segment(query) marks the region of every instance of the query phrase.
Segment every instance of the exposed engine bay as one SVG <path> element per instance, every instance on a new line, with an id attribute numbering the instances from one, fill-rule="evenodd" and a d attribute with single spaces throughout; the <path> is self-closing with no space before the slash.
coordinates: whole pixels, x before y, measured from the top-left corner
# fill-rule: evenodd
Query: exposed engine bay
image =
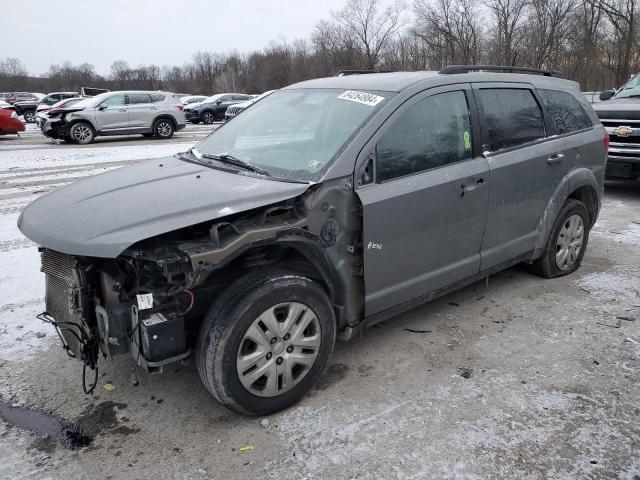
<path id="1" fill-rule="evenodd" d="M 83 362 L 83 386 L 85 393 L 91 393 L 97 384 L 99 359 L 130 353 L 133 366 L 151 372 L 161 372 L 164 365 L 187 359 L 195 347 L 201 322 L 216 297 L 235 280 L 251 271 L 285 265 L 287 270 L 302 272 L 317 279 L 331 292 L 337 317 L 342 325 L 358 323 L 362 316 L 362 301 L 349 301 L 345 295 L 351 288 L 351 299 L 362 299 L 361 221 L 358 207 L 351 208 L 349 218 L 338 218 L 336 208 L 327 200 L 356 202 L 355 197 L 342 186 L 325 191 L 325 199 L 316 198 L 313 192 L 270 206 L 182 229 L 136 243 L 115 258 L 72 256 L 41 247 L 42 269 L 46 276 L 46 311 L 38 318 L 54 325 L 67 353 Z"/>

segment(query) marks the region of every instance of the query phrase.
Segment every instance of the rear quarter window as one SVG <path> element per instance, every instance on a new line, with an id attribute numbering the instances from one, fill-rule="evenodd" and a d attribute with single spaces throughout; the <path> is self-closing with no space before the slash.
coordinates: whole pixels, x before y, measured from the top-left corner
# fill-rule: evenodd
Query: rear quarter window
<path id="1" fill-rule="evenodd" d="M 154 93 L 150 95 L 151 99 L 151 102 L 155 103 L 160 102 L 165 100 L 165 95 L 156 93 Z"/>
<path id="2" fill-rule="evenodd" d="M 547 89 L 537 89 L 553 121 L 557 134 L 564 134 L 592 127 L 593 123 L 578 100 L 574 96 L 567 92 Z"/>

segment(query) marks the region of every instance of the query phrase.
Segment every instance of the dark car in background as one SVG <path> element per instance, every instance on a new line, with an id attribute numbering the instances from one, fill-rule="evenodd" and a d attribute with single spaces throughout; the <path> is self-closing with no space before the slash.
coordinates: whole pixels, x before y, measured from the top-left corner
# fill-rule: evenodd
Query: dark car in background
<path id="1" fill-rule="evenodd" d="M 606 90 L 600 93 L 601 102 L 593 105 L 594 109 L 610 136 L 610 146 L 607 159 L 606 176 L 610 179 L 626 179 L 640 178 L 640 74 L 634 76 L 618 90 Z"/>
<path id="2" fill-rule="evenodd" d="M 225 121 L 228 121 L 252 105 L 274 92 L 276 90 L 270 90 L 254 97 L 247 101 L 229 106 L 225 112 Z"/>
<path id="3" fill-rule="evenodd" d="M 198 103 L 186 106 L 185 109 L 185 115 L 188 122 L 195 123 L 213 124 L 216 121 L 224 121 L 226 109 L 231 105 L 247 101 L 251 99 L 250 95 L 234 93 L 222 93 L 210 97 Z"/>
<path id="4" fill-rule="evenodd" d="M 54 92 L 49 94 L 40 100 L 32 101 L 19 101 L 14 103 L 13 105 L 17 114 L 22 115 L 27 123 L 34 123 L 36 119 L 36 112 L 40 110 L 47 109 L 52 105 L 64 99 L 69 98 L 78 97 L 78 92 Z"/>

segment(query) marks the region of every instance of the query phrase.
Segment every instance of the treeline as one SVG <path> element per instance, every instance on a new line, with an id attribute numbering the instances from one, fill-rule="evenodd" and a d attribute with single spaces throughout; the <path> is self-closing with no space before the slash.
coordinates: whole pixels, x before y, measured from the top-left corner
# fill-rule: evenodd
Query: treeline
<path id="1" fill-rule="evenodd" d="M 570 78 L 580 82 L 583 90 L 598 90 L 621 85 L 640 68 L 639 42 L 640 36 L 640 0 L 415 0 L 411 6 L 399 0 L 390 3 L 379 0 L 347 0 L 343 9 L 333 12 L 330 18 L 319 22 L 306 40 L 272 42 L 260 51 L 221 53 L 199 51 L 182 66 L 130 65 L 121 59 L 113 62 L 108 76 L 99 75 L 92 64 L 73 65 L 69 62 L 51 66 L 44 77 L 31 77 L 20 60 L 13 58 L 0 62 L 0 91 L 23 90 L 33 91 L 78 90 L 82 85 L 114 89 L 162 89 L 171 91 L 208 94 L 226 91 L 257 93 L 314 77 L 333 75 L 339 69 L 436 70 L 451 64 L 493 64 L 540 67 L 564 71 Z"/>

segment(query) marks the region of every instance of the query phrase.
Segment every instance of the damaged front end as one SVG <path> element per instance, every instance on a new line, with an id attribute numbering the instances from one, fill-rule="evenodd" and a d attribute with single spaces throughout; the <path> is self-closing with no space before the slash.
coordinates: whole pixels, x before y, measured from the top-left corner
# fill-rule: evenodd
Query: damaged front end
<path id="1" fill-rule="evenodd" d="M 334 307 L 340 324 L 356 322 L 361 317 L 362 305 L 352 299 L 361 299 L 362 285 L 357 252 L 351 247 L 359 242 L 360 220 L 358 215 L 338 216 L 334 205 L 356 200 L 352 193 L 342 186 L 323 190 L 322 196 L 313 191 L 278 203 L 187 227 L 135 243 L 115 258 L 105 258 L 69 255 L 41 247 L 42 269 L 46 276 L 46 311 L 39 318 L 55 325 L 68 354 L 81 360 L 95 375 L 93 383 L 85 381 L 85 391 L 90 392 L 95 385 L 99 355 L 107 358 L 128 353 L 134 365 L 150 372 L 160 372 L 165 365 L 188 358 L 196 345 L 200 324 L 217 296 L 237 279 L 258 269 L 281 268 L 305 274 L 326 287 L 334 301 Z"/>

